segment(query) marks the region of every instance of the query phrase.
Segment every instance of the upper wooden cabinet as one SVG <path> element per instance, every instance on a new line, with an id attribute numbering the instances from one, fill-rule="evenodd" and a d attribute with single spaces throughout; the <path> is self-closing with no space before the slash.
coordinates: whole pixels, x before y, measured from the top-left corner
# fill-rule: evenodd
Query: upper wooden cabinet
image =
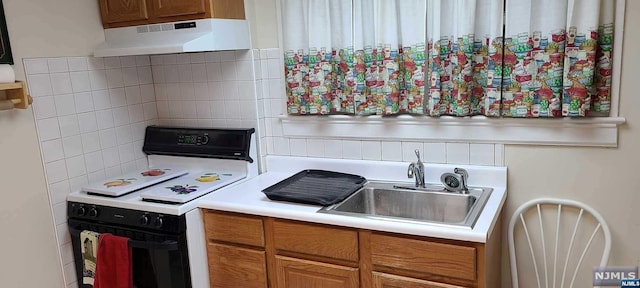
<path id="1" fill-rule="evenodd" d="M 100 6 L 103 25 L 111 25 L 111 24 L 127 22 L 148 20 L 149 17 L 146 0 L 100 0 Z"/>
<path id="2" fill-rule="evenodd" d="M 244 0 L 183 0 L 179 1 L 173 0 L 99 0 L 103 26 L 105 28 L 111 28 L 140 25 L 210 18 L 235 19 L 245 19 L 244 6 Z"/>

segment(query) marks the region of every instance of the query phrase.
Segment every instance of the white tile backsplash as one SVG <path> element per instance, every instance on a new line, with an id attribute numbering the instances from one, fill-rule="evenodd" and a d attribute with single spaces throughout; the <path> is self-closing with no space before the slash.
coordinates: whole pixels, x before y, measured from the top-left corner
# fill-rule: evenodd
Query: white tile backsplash
<path id="1" fill-rule="evenodd" d="M 325 156 L 324 149 L 324 140 L 320 139 L 306 139 L 307 149 L 307 156 L 312 157 L 323 157 Z"/>
<path id="2" fill-rule="evenodd" d="M 45 141 L 60 138 L 60 132 L 58 120 L 57 118 L 50 118 L 37 121 L 37 128 L 40 141 Z"/>
<path id="3" fill-rule="evenodd" d="M 69 73 L 52 73 L 54 74 L 50 74 L 51 83 L 54 95 L 64 94 L 73 92 L 72 88 L 71 79 Z"/>
<path id="4" fill-rule="evenodd" d="M 382 160 L 382 145 L 380 141 L 362 141 L 362 159 L 367 160 Z"/>
<path id="5" fill-rule="evenodd" d="M 46 163 L 63 159 L 64 157 L 64 153 L 61 139 L 51 140 L 42 142 L 41 145 L 44 161 Z"/>
<path id="6" fill-rule="evenodd" d="M 77 115 L 79 126 L 79 132 L 82 133 L 93 132 L 98 130 L 98 127 L 95 112 L 85 112 L 87 113 L 82 113 Z"/>
<path id="7" fill-rule="evenodd" d="M 34 99 L 32 106 L 33 106 L 35 117 L 37 119 L 41 119 L 53 117 L 57 116 L 57 110 L 56 112 L 54 97 L 52 96 L 45 96 Z"/>
<path id="8" fill-rule="evenodd" d="M 68 179 L 66 164 L 64 159 L 60 159 L 62 160 L 55 161 L 45 164 L 45 171 L 47 175 L 48 184 L 49 183 L 53 184 Z"/>
<path id="9" fill-rule="evenodd" d="M 93 70 L 98 70 L 105 69 L 105 67 L 104 58 L 90 57 L 87 59 L 88 69 L 88 70 L 92 71 Z"/>
<path id="10" fill-rule="evenodd" d="M 97 131 L 95 132 L 88 132 L 90 133 L 81 134 L 83 151 L 85 153 L 89 153 L 101 150 L 99 133 Z"/>
<path id="11" fill-rule="evenodd" d="M 65 159 L 69 178 L 79 177 L 86 174 L 86 169 L 84 157 L 83 155 L 73 157 Z M 70 181 L 70 186 L 74 186 L 71 183 Z"/>
<path id="12" fill-rule="evenodd" d="M 121 66 L 122 68 L 131 67 L 135 67 L 136 65 L 136 61 L 135 56 L 121 56 L 120 59 Z"/>
<path id="13" fill-rule="evenodd" d="M 289 142 L 290 147 L 291 151 L 290 152 L 291 156 L 301 156 L 306 157 L 307 155 L 307 143 L 306 139 L 290 139 Z"/>
<path id="14" fill-rule="evenodd" d="M 74 96 L 73 94 L 61 94 L 63 95 L 58 95 L 54 96 L 55 106 L 56 106 L 57 116 L 62 116 L 76 114 L 76 107 L 75 103 Z"/>
<path id="15" fill-rule="evenodd" d="M 328 140 L 324 140 L 325 152 L 325 157 L 332 158 L 342 158 L 343 156 L 343 151 L 342 142 L 341 140 L 327 139 Z"/>
<path id="16" fill-rule="evenodd" d="M 83 148 L 82 144 L 81 137 L 80 135 L 76 135 L 74 136 L 66 137 L 62 139 L 63 148 L 64 152 L 65 158 L 74 157 L 82 154 L 83 152 Z"/>
<path id="17" fill-rule="evenodd" d="M 125 89 L 123 88 L 114 88 L 108 90 L 111 106 L 115 108 L 116 107 L 122 107 L 127 105 Z"/>
<path id="18" fill-rule="evenodd" d="M 87 57 L 71 57 L 67 59 L 69 70 L 70 71 L 84 71 L 88 70 L 88 66 Z"/>
<path id="19" fill-rule="evenodd" d="M 469 155 L 470 159 L 469 164 L 474 165 L 486 165 L 493 166 L 495 161 L 495 144 L 483 144 L 471 143 L 469 147 Z"/>
<path id="20" fill-rule="evenodd" d="M 424 143 L 424 152 L 423 161 L 429 163 L 447 163 L 446 152 L 446 143 L 434 143 L 430 142 L 428 143 Z"/>
<path id="21" fill-rule="evenodd" d="M 109 128 L 111 129 L 107 129 L 101 130 L 99 132 L 99 136 L 102 149 L 115 147 L 117 144 L 115 129 L 113 128 Z"/>
<path id="22" fill-rule="evenodd" d="M 66 137 L 79 134 L 79 124 L 77 118 L 78 117 L 74 114 L 65 116 L 58 117 L 57 119 L 59 123 L 59 128 L 60 136 L 62 137 Z M 52 118 L 52 119 L 56 119 L 57 118 Z"/>
<path id="23" fill-rule="evenodd" d="M 416 150 L 419 151 L 420 156 L 423 162 L 424 160 L 424 144 L 421 142 L 403 142 L 405 141 L 401 142 L 402 152 L 402 160 L 406 162 L 413 162 L 417 160 Z"/>
<path id="24" fill-rule="evenodd" d="M 91 91 L 91 83 L 89 75 L 89 72 L 85 71 L 78 71 L 76 72 L 70 72 L 70 77 L 72 89 L 73 92 L 80 92 Z"/>
<path id="25" fill-rule="evenodd" d="M 342 142 L 343 158 L 348 159 L 362 159 L 362 150 L 361 141 L 347 140 L 346 140 Z"/>
<path id="26" fill-rule="evenodd" d="M 93 97 L 90 91 L 85 92 L 75 93 L 72 95 L 74 96 L 74 100 L 76 107 L 76 112 L 79 113 L 94 111 Z"/>
<path id="27" fill-rule="evenodd" d="M 67 180 L 49 185 L 49 189 L 51 197 L 51 203 L 56 204 L 62 203 L 66 201 L 66 196 L 70 193 L 70 189 L 69 182 Z"/>
<path id="28" fill-rule="evenodd" d="M 123 87 L 124 85 L 123 70 L 121 69 L 110 69 L 106 70 L 107 83 L 107 87 L 110 88 L 114 88 Z"/>
<path id="29" fill-rule="evenodd" d="M 28 83 L 28 88 L 31 96 L 34 97 L 48 96 L 53 95 L 53 90 L 51 84 L 51 79 L 50 74 L 34 74 L 32 75 L 28 75 L 27 79 Z"/>
<path id="30" fill-rule="evenodd" d="M 469 164 L 470 159 L 469 152 L 469 147 L 470 147 L 469 143 L 446 143 L 446 155 L 447 163 L 452 164 Z"/>
<path id="31" fill-rule="evenodd" d="M 138 85 L 139 83 L 138 75 L 138 71 L 136 67 L 132 67 L 128 68 L 124 68 L 122 71 L 123 75 L 123 80 L 124 86 L 129 86 Z"/>
<path id="32" fill-rule="evenodd" d="M 66 58 L 54 58 L 48 60 L 49 71 L 50 73 L 63 72 L 68 72 L 69 70 L 68 63 Z"/>
<path id="33" fill-rule="evenodd" d="M 389 161 L 402 161 L 402 158 L 403 154 L 401 142 L 393 141 L 383 141 L 382 144 L 382 160 Z"/>
<path id="34" fill-rule="evenodd" d="M 120 57 L 105 57 L 104 60 L 104 69 L 110 69 L 117 68 L 121 68 L 120 59 Z"/>
<path id="35" fill-rule="evenodd" d="M 102 110 L 96 111 L 96 118 L 98 127 L 100 130 L 114 127 L 114 124 L 113 113 L 111 109 L 106 109 L 108 110 Z"/>
<path id="36" fill-rule="evenodd" d="M 105 70 L 94 70 L 88 72 L 90 84 L 92 90 L 107 89 L 108 87 L 107 78 Z"/>
<path id="37" fill-rule="evenodd" d="M 289 138 L 284 135 L 280 116 L 285 114 L 284 86 L 280 48 L 243 51 L 227 51 L 183 54 L 97 58 L 81 57 L 24 60 L 30 92 L 34 99 L 34 112 L 49 184 L 68 182 L 71 191 L 83 182 L 96 181 L 133 169 L 146 167 L 148 163 L 142 150 L 144 130 L 148 124 L 183 125 L 202 127 L 257 128 L 262 159 L 267 154 L 317 157 L 396 161 L 415 161 L 414 149 L 420 149 L 424 162 L 490 165 L 503 165 L 503 146 L 490 144 L 446 143 L 428 143 L 398 140 L 394 141 L 370 139 L 321 139 Z M 61 198 L 60 186 L 56 186 L 56 200 Z M 62 239 L 60 246 L 70 241 Z M 63 217 L 60 227 L 65 227 Z"/>
<path id="38" fill-rule="evenodd" d="M 48 64 L 46 59 L 25 59 L 24 62 L 24 66 L 27 74 L 31 75 L 36 74 L 48 74 L 49 72 Z"/>

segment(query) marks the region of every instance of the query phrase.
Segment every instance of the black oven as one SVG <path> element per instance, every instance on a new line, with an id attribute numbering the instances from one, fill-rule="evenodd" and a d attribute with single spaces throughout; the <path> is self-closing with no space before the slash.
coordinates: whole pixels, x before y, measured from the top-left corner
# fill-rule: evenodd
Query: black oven
<path id="1" fill-rule="evenodd" d="M 143 211 L 72 202 L 68 202 L 68 224 L 72 242 L 76 272 L 78 279 L 78 287 L 93 287 L 89 285 L 83 285 L 83 260 L 80 233 L 85 230 L 101 233 L 106 233 L 129 238 L 129 245 L 132 249 L 132 265 L 133 287 L 140 288 L 183 288 L 192 287 L 190 276 L 186 234 L 186 223 L 185 216 L 168 215 Z"/>

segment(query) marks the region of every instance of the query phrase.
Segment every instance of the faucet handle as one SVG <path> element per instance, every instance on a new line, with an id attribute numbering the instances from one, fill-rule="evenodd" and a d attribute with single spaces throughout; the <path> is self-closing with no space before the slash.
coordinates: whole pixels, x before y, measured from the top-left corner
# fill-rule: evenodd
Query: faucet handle
<path id="1" fill-rule="evenodd" d="M 414 151 L 416 155 L 419 162 L 421 162 L 420 152 L 419 149 L 415 149 Z"/>
<path id="2" fill-rule="evenodd" d="M 409 178 L 413 178 L 414 175 L 415 163 L 411 162 L 413 163 L 410 163 L 409 168 L 408 166 L 407 177 Z"/>
<path id="3" fill-rule="evenodd" d="M 454 173 L 461 175 L 466 179 L 468 178 L 468 174 L 466 170 L 462 168 L 454 168 Z"/>

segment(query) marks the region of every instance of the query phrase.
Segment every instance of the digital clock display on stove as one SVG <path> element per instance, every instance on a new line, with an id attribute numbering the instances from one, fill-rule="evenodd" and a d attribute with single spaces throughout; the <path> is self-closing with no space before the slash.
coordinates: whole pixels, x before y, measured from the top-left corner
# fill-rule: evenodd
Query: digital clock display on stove
<path id="1" fill-rule="evenodd" d="M 180 134 L 179 133 L 177 142 L 178 144 L 187 145 L 202 145 L 207 144 L 208 140 L 209 142 L 208 134 L 199 135 L 191 134 L 192 135 L 185 134 Z"/>

